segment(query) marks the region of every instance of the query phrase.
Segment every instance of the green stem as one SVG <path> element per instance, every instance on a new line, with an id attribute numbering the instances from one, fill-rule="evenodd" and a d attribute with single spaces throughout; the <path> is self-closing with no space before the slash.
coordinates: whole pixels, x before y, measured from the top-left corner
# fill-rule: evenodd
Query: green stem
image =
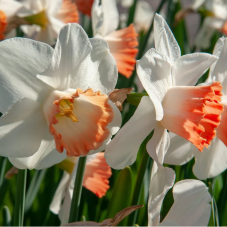
<path id="1" fill-rule="evenodd" d="M 0 158 L 0 168 L 1 168 L 0 172 L 1 170 L 0 175 L 0 187 L 3 182 L 5 173 L 5 171 L 7 162 L 7 158 L 1 157 Z"/>
<path id="2" fill-rule="evenodd" d="M 74 185 L 74 189 L 72 201 L 71 206 L 69 219 L 69 223 L 78 221 L 78 213 L 80 204 L 82 189 L 82 185 L 84 173 L 86 162 L 86 157 L 80 157 L 79 160 L 76 176 Z"/>
<path id="3" fill-rule="evenodd" d="M 134 190 L 133 194 L 132 201 L 131 205 L 138 205 L 139 203 L 140 196 L 142 191 L 143 182 L 145 173 L 151 159 L 146 149 L 146 145 L 147 143 L 150 139 L 153 134 L 153 131 L 144 141 L 141 145 L 140 149 L 142 150 L 143 154 L 142 153 L 142 158 L 137 176 Z M 130 216 L 128 226 L 131 226 L 135 225 L 138 212 L 133 212 Z"/>
<path id="4" fill-rule="evenodd" d="M 26 169 L 24 170 L 20 170 L 18 171 L 17 180 L 17 185 L 16 200 L 15 205 L 14 220 L 13 225 L 16 226 L 23 226 L 24 212 L 25 199 L 26 185 L 27 170 Z"/>
<path id="5" fill-rule="evenodd" d="M 127 26 L 129 26 L 132 22 L 133 24 L 136 9 L 137 4 L 138 0 L 134 0 L 134 2 L 130 9 L 129 15 L 127 23 Z"/>
<path id="6" fill-rule="evenodd" d="M 153 17 L 152 22 L 148 31 L 144 38 L 138 53 L 137 58 L 137 59 L 141 59 L 143 55 L 147 45 L 147 43 L 149 39 L 151 33 L 153 29 L 154 23 L 154 19 Z M 132 87 L 134 79 L 136 75 L 136 69 L 135 69 L 132 75 L 128 80 L 128 86 L 126 87 Z M 161 10 L 163 6 L 166 1 L 167 0 L 162 0 L 158 7 L 156 12 L 159 13 Z M 154 16 L 155 18 L 155 15 Z"/>

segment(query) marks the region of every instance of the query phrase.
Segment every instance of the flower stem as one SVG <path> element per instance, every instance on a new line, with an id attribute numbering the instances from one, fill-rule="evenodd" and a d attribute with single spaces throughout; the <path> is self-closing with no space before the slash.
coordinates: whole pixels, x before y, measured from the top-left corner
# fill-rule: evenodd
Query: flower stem
<path id="1" fill-rule="evenodd" d="M 69 219 L 69 223 L 78 221 L 78 213 L 80 204 L 82 189 L 82 185 L 84 173 L 86 162 L 86 157 L 80 157 L 79 160 L 76 176 L 74 186 L 73 196 L 71 206 Z"/>
<path id="2" fill-rule="evenodd" d="M 143 153 L 142 156 L 140 166 L 137 176 L 133 193 L 132 201 L 131 205 L 138 205 L 142 189 L 144 178 L 145 173 L 148 166 L 151 160 L 151 159 L 146 149 L 147 142 L 149 141 L 153 134 L 153 132 L 151 132 L 149 136 L 144 140 L 140 147 L 140 151 L 141 149 Z M 138 212 L 133 212 L 130 216 L 128 226 L 133 226 L 135 225 Z"/>
<path id="3" fill-rule="evenodd" d="M 132 23 L 133 23 L 135 15 L 136 8 L 137 4 L 137 0 L 134 0 L 134 2 L 130 9 L 128 18 L 127 25 L 128 26 Z"/>
<path id="4" fill-rule="evenodd" d="M 13 225 L 16 226 L 23 226 L 24 212 L 25 199 L 26 185 L 27 170 L 26 169 L 24 170 L 19 170 L 18 172 L 17 181 L 17 185 L 16 200 L 15 205 L 14 220 Z"/>

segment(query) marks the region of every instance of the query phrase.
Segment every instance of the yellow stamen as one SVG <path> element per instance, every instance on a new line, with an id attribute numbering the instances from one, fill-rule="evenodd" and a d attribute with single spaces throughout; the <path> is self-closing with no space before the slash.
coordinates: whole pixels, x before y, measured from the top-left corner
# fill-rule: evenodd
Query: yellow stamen
<path id="1" fill-rule="evenodd" d="M 60 113 L 58 113 L 58 116 L 65 116 L 71 118 L 73 122 L 79 122 L 78 118 L 77 118 L 73 112 L 73 105 L 69 100 L 65 99 L 64 99 L 60 101 L 59 104 Z"/>
<path id="2" fill-rule="evenodd" d="M 74 157 L 69 157 L 71 158 L 67 158 L 61 162 L 55 165 L 57 166 L 57 167 L 69 173 L 70 174 L 72 173 L 75 165 L 76 158 Z"/>
<path id="3" fill-rule="evenodd" d="M 31 24 L 35 24 L 40 26 L 41 28 L 45 28 L 48 23 L 49 23 L 48 20 L 45 10 L 42 11 L 36 14 L 22 18 L 24 19 Z"/>

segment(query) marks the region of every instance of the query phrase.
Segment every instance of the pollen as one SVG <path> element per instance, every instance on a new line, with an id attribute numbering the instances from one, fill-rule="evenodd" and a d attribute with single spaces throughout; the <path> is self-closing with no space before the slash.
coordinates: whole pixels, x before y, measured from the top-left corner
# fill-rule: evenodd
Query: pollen
<path id="1" fill-rule="evenodd" d="M 78 118 L 76 116 L 73 111 L 73 105 L 70 101 L 66 99 L 62 99 L 59 103 L 59 105 L 60 113 L 56 114 L 59 116 L 65 116 L 71 118 L 72 121 L 75 122 L 79 122 Z"/>

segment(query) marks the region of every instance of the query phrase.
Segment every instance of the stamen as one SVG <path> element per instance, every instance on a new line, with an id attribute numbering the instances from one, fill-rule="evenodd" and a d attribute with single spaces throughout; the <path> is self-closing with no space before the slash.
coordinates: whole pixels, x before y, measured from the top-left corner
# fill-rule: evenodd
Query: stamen
<path id="1" fill-rule="evenodd" d="M 78 118 L 77 118 L 73 112 L 73 105 L 70 101 L 66 99 L 62 99 L 59 103 L 59 105 L 60 113 L 56 114 L 59 116 L 65 116 L 71 118 L 73 122 L 79 122 Z"/>

